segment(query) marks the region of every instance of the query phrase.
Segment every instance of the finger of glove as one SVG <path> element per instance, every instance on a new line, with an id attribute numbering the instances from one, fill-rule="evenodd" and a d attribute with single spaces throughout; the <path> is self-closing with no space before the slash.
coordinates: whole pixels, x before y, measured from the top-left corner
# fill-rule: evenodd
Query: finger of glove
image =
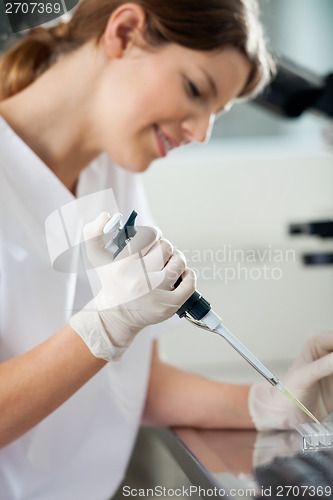
<path id="1" fill-rule="evenodd" d="M 144 264 L 146 268 L 149 273 L 163 270 L 166 264 L 172 256 L 174 251 L 173 246 L 170 241 L 163 238 L 159 239 L 161 240 L 156 241 L 144 258 Z"/>
<path id="2" fill-rule="evenodd" d="M 300 355 L 296 359 L 293 363 L 291 368 L 297 369 L 314 361 L 333 351 L 333 334 L 317 334 L 319 335 L 312 336 L 305 344 Z"/>
<path id="3" fill-rule="evenodd" d="M 109 272 L 104 272 L 104 268 L 101 269 L 102 280 L 104 291 L 110 301 L 112 296 L 116 297 L 117 304 L 125 303 L 138 298 L 154 290 L 172 290 L 174 285 L 177 280 L 184 272 L 186 268 L 186 261 L 184 255 L 176 249 L 164 268 L 160 270 L 147 272 L 146 257 L 138 260 L 134 255 L 120 261 L 115 261 L 109 268 Z M 112 293 L 115 288 L 115 283 L 118 283 L 116 293 Z M 155 251 L 160 254 L 161 250 L 156 247 Z M 167 241 L 165 244 L 166 249 L 170 248 Z M 159 262 L 159 269 L 164 264 Z M 155 260 L 157 263 L 157 258 L 155 255 Z"/>
<path id="4" fill-rule="evenodd" d="M 295 373 L 291 372 L 288 376 L 294 385 L 297 384 L 303 388 L 310 387 L 321 379 L 329 376 L 333 376 L 333 353 L 329 353 L 321 358 L 310 363 L 295 371 Z"/>
<path id="5" fill-rule="evenodd" d="M 309 358 L 312 360 L 318 359 L 331 352 L 333 352 L 333 334 L 319 334 L 310 338 L 306 345 L 306 352 Z"/>
<path id="6" fill-rule="evenodd" d="M 111 218 L 110 214 L 106 212 L 102 212 L 98 217 L 84 226 L 83 231 L 84 239 L 87 240 L 103 235 L 103 229 L 106 224 L 110 219 Z"/>
<path id="7" fill-rule="evenodd" d="M 182 276 L 186 269 L 186 261 L 185 257 L 183 253 L 176 249 L 172 254 L 162 271 L 155 273 L 161 277 L 160 282 L 161 283 L 156 286 L 160 289 L 169 290 L 173 290 L 176 282 L 180 276 Z"/>
<path id="8" fill-rule="evenodd" d="M 196 283 L 196 275 L 194 271 L 190 268 L 186 268 L 182 275 L 181 274 L 182 280 L 177 288 L 172 288 L 168 290 L 163 289 L 159 287 L 153 290 L 151 294 L 152 299 L 155 303 L 159 304 L 159 311 L 165 310 L 164 311 L 168 310 L 169 317 L 176 312 L 193 293 L 195 291 Z M 152 274 L 161 274 L 162 270 L 161 272 Z M 152 312 L 151 304 L 149 306 Z M 163 321 L 162 317 L 159 321 Z M 152 283 L 152 279 L 150 282 Z"/>

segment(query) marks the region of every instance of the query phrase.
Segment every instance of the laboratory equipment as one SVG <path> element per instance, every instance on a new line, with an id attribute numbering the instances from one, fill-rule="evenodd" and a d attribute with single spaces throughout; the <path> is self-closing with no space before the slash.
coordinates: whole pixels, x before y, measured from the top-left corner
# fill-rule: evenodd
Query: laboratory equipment
<path id="1" fill-rule="evenodd" d="M 318 424 L 321 424 L 316 418 L 280 381 L 273 373 L 269 370 L 232 334 L 225 328 L 220 317 L 212 310 L 210 302 L 205 299 L 196 289 L 185 303 L 181 306 L 177 313 L 180 318 L 184 317 L 193 324 L 206 330 L 219 334 L 255 369 L 273 386 L 278 389 L 314 421 Z M 112 239 L 107 242 L 105 246 L 113 249 L 114 256 L 118 255 L 135 234 L 135 220 L 138 212 L 133 211 L 122 228 L 120 225 L 120 219 L 117 215 L 116 219 L 112 218 L 104 228 L 104 232 L 112 234 Z M 179 278 L 174 285 L 175 289 L 179 284 L 182 278 Z"/>
<path id="2" fill-rule="evenodd" d="M 294 223 L 290 224 L 289 229 L 289 234 L 295 235 L 296 234 L 303 234 L 317 236 L 323 239 L 329 238 L 333 238 L 333 220 L 329 219 L 325 220 L 319 220 L 307 222 L 299 223 Z"/>
<path id="3" fill-rule="evenodd" d="M 272 81 L 254 101 L 258 105 L 273 113 L 289 118 L 297 118 L 306 111 L 310 111 L 327 118 L 333 118 L 333 72 L 323 76 L 319 76 L 304 68 L 285 57 L 280 55 L 276 58 L 276 74 Z"/>
<path id="4" fill-rule="evenodd" d="M 316 450 L 326 448 L 333 448 L 333 421 L 327 421 L 320 424 L 314 423 L 300 423 L 295 426 L 295 428 L 298 432 L 301 438 L 301 442 L 303 450 Z"/>
<path id="5" fill-rule="evenodd" d="M 294 235 L 300 235 L 315 236 L 326 240 L 333 237 L 333 219 L 326 219 L 324 220 L 320 220 L 298 223 L 293 223 L 289 225 L 289 234 Z M 319 252 L 308 252 L 302 255 L 303 264 L 309 266 L 333 265 L 333 251 L 321 251 Z"/>
<path id="6" fill-rule="evenodd" d="M 120 252 L 124 249 L 127 243 L 133 238 L 136 233 L 135 224 L 135 220 L 138 214 L 134 209 L 122 228 L 121 225 L 121 214 L 117 213 L 111 218 L 105 226 L 103 230 L 104 233 L 105 247 L 112 251 L 114 259 L 116 258 Z M 108 234 L 110 236 L 108 239 Z"/>

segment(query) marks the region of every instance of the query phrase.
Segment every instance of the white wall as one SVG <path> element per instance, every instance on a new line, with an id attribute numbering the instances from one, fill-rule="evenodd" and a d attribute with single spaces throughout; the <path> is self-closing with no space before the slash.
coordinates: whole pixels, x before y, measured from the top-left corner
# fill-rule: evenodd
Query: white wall
<path id="1" fill-rule="evenodd" d="M 288 223 L 329 217 L 333 215 L 333 154 L 322 144 L 289 142 L 285 139 L 253 139 L 249 141 L 236 139 L 227 141 L 218 140 L 206 146 L 191 146 L 170 154 L 169 158 L 156 162 L 143 176 L 153 213 L 165 236 L 186 253 L 192 267 L 198 271 L 198 288 L 211 302 L 217 313 L 222 316 L 225 325 L 272 370 L 293 358 L 306 338 L 319 331 L 333 325 L 333 267 L 304 267 L 301 263 L 302 250 L 333 248 L 333 242 L 320 240 L 312 237 L 290 237 L 287 231 Z M 177 318 L 174 330 L 163 335 L 160 342 L 168 360 L 177 365 L 220 378 L 227 379 L 230 368 L 233 381 L 237 370 L 239 380 L 257 379 L 256 373 L 218 336 L 198 329 L 187 322 Z M 248 261 L 256 248 L 260 253 L 257 262 L 242 262 L 241 255 Z M 226 273 L 236 272 L 234 279 L 226 280 Z M 231 253 L 231 262 L 225 262 L 224 257 Z M 234 250 L 238 250 L 238 258 L 234 257 Z"/>

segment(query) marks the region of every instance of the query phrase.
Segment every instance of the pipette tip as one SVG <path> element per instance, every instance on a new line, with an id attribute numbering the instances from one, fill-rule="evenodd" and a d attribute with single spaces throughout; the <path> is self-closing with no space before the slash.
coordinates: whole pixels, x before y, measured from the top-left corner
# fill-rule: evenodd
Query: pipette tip
<path id="1" fill-rule="evenodd" d="M 321 425 L 319 420 L 300 402 L 296 396 L 292 393 L 278 380 L 276 384 L 275 384 L 278 389 L 291 401 L 295 404 L 308 416 L 316 423 L 320 425 Z"/>

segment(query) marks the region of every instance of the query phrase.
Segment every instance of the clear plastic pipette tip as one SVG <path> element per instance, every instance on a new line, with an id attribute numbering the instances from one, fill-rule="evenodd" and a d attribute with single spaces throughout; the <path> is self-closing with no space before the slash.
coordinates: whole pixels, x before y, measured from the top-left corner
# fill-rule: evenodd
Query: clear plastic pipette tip
<path id="1" fill-rule="evenodd" d="M 294 403 L 316 423 L 316 424 L 321 425 L 319 420 L 298 400 L 282 383 L 278 380 L 276 384 L 276 387 L 286 396 Z"/>

